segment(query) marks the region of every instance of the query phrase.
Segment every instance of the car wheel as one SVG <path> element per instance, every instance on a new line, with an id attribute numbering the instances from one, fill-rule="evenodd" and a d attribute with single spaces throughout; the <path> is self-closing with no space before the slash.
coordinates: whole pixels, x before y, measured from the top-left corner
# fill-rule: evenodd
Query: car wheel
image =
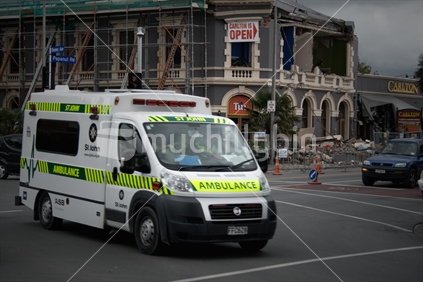
<path id="1" fill-rule="evenodd" d="M 417 184 L 417 171 L 415 169 L 411 169 L 407 178 L 404 182 L 404 185 L 408 188 L 414 188 Z"/>
<path id="2" fill-rule="evenodd" d="M 7 166 L 4 163 L 0 162 L 0 179 L 5 179 L 7 178 L 9 174 Z"/>
<path id="3" fill-rule="evenodd" d="M 135 224 L 135 228 L 134 232 L 136 241 L 138 248 L 142 253 L 147 254 L 157 254 L 163 249 L 163 244 L 160 238 L 160 232 L 159 223 L 156 214 L 152 209 L 148 207 L 144 207 L 140 212 L 137 217 Z"/>
<path id="4" fill-rule="evenodd" d="M 362 177 L 362 181 L 365 186 L 372 186 L 374 184 L 375 180 L 373 180 L 373 179 L 363 175 Z"/>
<path id="5" fill-rule="evenodd" d="M 54 217 L 53 215 L 52 208 L 52 203 L 49 196 L 47 192 L 42 192 L 42 193 L 39 200 L 38 211 L 38 215 L 40 222 L 43 227 L 44 228 L 50 230 L 59 229 L 61 225 L 62 221 L 62 219 Z"/>
<path id="6" fill-rule="evenodd" d="M 242 241 L 238 242 L 241 247 L 245 250 L 250 251 L 258 251 L 265 247 L 268 241 L 269 240 L 257 240 L 253 241 Z"/>

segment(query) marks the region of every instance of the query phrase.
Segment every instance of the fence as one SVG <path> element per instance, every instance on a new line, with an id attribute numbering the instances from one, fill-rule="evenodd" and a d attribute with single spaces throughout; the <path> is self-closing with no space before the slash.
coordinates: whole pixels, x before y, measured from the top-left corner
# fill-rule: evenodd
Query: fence
<path id="1" fill-rule="evenodd" d="M 317 152 L 315 153 L 311 152 L 299 151 L 290 152 L 286 158 L 280 158 L 279 161 L 280 170 L 298 170 L 306 172 L 313 168 L 313 163 L 320 158 L 322 169 L 343 169 L 361 167 L 363 161 L 375 153 L 371 150 L 365 150 L 367 151 L 348 152 L 340 153 L 336 153 L 332 155 L 325 154 Z"/>

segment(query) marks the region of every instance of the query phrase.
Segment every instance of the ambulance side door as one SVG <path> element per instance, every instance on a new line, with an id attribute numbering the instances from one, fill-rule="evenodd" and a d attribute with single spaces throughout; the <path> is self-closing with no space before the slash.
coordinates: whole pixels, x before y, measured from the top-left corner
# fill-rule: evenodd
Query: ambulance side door
<path id="1" fill-rule="evenodd" d="M 145 147 L 141 138 L 138 130 L 135 125 L 127 121 L 122 121 L 117 124 L 115 134 L 110 134 L 112 139 L 109 146 L 109 161 L 106 174 L 107 179 L 106 194 L 106 203 L 105 212 L 107 225 L 119 228 L 127 222 L 131 200 L 133 196 L 139 189 L 143 189 L 145 184 L 143 175 L 149 173 L 148 164 L 143 157 L 146 153 Z M 122 229 L 129 230 L 128 223 Z"/>

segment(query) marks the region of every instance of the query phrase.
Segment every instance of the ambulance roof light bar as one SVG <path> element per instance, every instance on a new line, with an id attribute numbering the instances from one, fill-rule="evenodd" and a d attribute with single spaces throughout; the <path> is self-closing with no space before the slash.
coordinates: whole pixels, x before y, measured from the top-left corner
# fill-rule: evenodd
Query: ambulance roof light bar
<path id="1" fill-rule="evenodd" d="M 160 100 L 148 99 L 144 99 L 134 98 L 133 100 L 133 104 L 136 105 L 158 106 L 180 107 L 192 107 L 190 108 L 196 107 L 196 102 L 194 101 L 176 101 Z"/>

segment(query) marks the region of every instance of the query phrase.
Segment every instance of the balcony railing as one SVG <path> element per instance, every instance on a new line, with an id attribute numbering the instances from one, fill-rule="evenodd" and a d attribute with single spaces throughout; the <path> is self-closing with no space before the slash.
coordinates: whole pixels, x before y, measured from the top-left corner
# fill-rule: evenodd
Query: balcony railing
<path id="1" fill-rule="evenodd" d="M 308 72 L 297 72 L 282 70 L 278 76 L 277 83 L 281 86 L 288 85 L 295 86 L 300 84 L 302 88 L 320 88 L 331 91 L 331 89 L 343 92 L 348 92 L 354 89 L 353 78 L 349 77 L 344 77 L 336 75 L 326 75 Z M 237 82 L 246 81 L 259 84 L 268 81 L 265 77 L 269 77 L 269 69 L 237 68 L 224 68 L 224 77 L 209 77 L 206 79 L 219 79 L 219 81 L 224 81 L 228 83 L 232 82 L 236 84 Z M 125 75 L 125 71 L 120 70 L 118 71 L 100 71 L 99 78 L 100 85 L 106 84 L 110 87 L 120 87 Z M 76 73 L 73 78 L 73 86 L 77 81 L 80 86 L 92 87 L 94 79 L 94 74 L 91 70 L 90 72 L 84 72 Z M 3 76 L 2 83 L 7 83 L 9 87 L 19 87 L 19 74 L 9 74 Z M 185 80 L 186 74 L 186 69 L 176 69 L 169 72 L 169 79 L 174 79 L 177 81 Z M 64 73 L 62 77 L 66 78 L 61 81 L 56 75 L 56 83 L 60 84 L 65 82 L 67 78 L 68 73 Z M 30 83 L 31 73 L 25 74 L 26 79 L 25 83 Z M 159 79 L 162 74 L 158 73 L 156 78 L 150 77 L 150 81 L 154 83 L 154 79 Z M 157 73 L 156 70 L 150 70 L 150 72 Z M 202 78 L 196 78 L 197 81 L 201 81 Z M 41 78 L 37 79 L 41 84 Z"/>

